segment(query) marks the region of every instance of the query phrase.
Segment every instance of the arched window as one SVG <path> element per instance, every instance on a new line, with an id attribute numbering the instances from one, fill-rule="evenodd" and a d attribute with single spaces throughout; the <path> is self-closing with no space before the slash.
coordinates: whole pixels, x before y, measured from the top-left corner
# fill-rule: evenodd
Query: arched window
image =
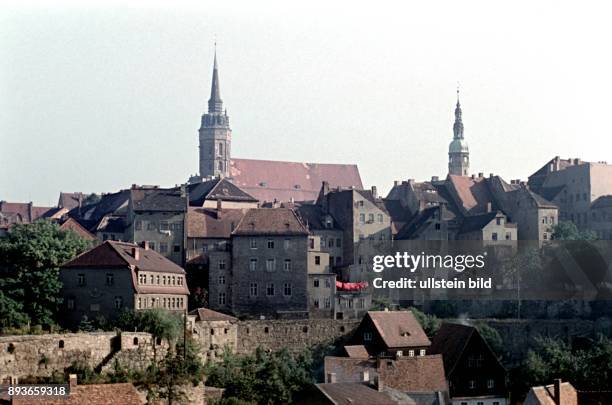
<path id="1" fill-rule="evenodd" d="M 61 349 L 65 348 L 64 347 L 64 340 L 60 340 L 58 344 L 58 347 Z"/>
<path id="2" fill-rule="evenodd" d="M 218 152 L 219 156 L 224 156 L 224 147 L 223 143 L 220 142 L 218 145 Z"/>
<path id="3" fill-rule="evenodd" d="M 139 344 L 138 337 L 134 337 L 133 340 L 133 345 L 136 346 Z"/>
<path id="4" fill-rule="evenodd" d="M 220 161 L 218 163 L 218 169 L 219 171 L 223 171 L 223 163 L 224 162 Z"/>

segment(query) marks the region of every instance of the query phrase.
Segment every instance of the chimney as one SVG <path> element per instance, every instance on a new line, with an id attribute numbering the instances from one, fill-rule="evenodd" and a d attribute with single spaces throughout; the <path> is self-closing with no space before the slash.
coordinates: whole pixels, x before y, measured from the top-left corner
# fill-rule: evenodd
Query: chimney
<path id="1" fill-rule="evenodd" d="M 71 391 L 75 389 L 76 389 L 77 383 L 77 375 L 75 374 L 69 374 L 69 386 Z"/>
<path id="2" fill-rule="evenodd" d="M 371 188 L 371 192 L 374 199 L 377 199 L 378 198 L 377 193 L 377 188 L 376 186 L 372 186 Z"/>
<path id="3" fill-rule="evenodd" d="M 326 383 L 336 383 L 336 373 L 327 373 Z"/>
<path id="4" fill-rule="evenodd" d="M 33 222 L 34 221 L 33 214 L 33 202 L 29 202 L 28 204 L 28 208 L 29 222 Z"/>
<path id="5" fill-rule="evenodd" d="M 132 255 L 137 262 L 139 259 L 139 248 L 137 247 L 132 247 Z"/>
<path id="6" fill-rule="evenodd" d="M 553 394 L 554 398 L 553 398 L 556 405 L 562 405 L 561 385 L 562 381 L 561 379 L 555 379 L 554 381 Z"/>
<path id="7" fill-rule="evenodd" d="M 394 187 L 396 187 L 400 185 L 400 181 L 398 180 L 394 180 Z"/>
<path id="8" fill-rule="evenodd" d="M 439 181 L 439 177 L 437 176 L 432 176 L 431 178 L 431 182 L 435 182 Z"/>
<path id="9" fill-rule="evenodd" d="M 142 248 L 145 250 L 149 250 L 149 242 L 147 241 L 143 241 L 141 244 Z"/>
<path id="10" fill-rule="evenodd" d="M 221 211 L 222 209 L 222 201 L 221 199 L 217 199 L 216 204 L 217 202 L 217 207 L 216 205 L 217 211 Z"/>
<path id="11" fill-rule="evenodd" d="M 491 179 L 495 177 L 494 174 L 495 173 L 490 173 L 489 175 L 489 179 L 490 177 Z"/>
<path id="12" fill-rule="evenodd" d="M 472 178 L 474 180 L 476 177 L 475 173 L 474 175 L 473 173 L 471 176 L 471 180 Z"/>
<path id="13" fill-rule="evenodd" d="M 480 178 L 484 177 L 484 173 L 483 172 L 479 172 L 478 175 L 479 179 Z"/>
<path id="14" fill-rule="evenodd" d="M 486 209 L 487 211 L 485 212 L 489 213 L 492 212 L 492 204 L 491 202 L 487 202 Z"/>

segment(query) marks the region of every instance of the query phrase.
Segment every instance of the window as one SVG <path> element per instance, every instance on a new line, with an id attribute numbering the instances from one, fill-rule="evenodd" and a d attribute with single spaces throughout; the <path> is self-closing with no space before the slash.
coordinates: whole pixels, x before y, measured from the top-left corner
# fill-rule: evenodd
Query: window
<path id="1" fill-rule="evenodd" d="M 255 258 L 251 258 L 249 264 L 249 270 L 252 271 L 256 271 L 257 267 L 257 259 Z"/>
<path id="2" fill-rule="evenodd" d="M 315 265 L 319 266 L 321 263 L 321 257 L 317 255 L 316 257 L 315 255 Z"/>
<path id="3" fill-rule="evenodd" d="M 274 296 L 275 294 L 275 290 L 274 283 L 268 283 L 266 289 L 266 295 L 269 296 Z"/>
<path id="4" fill-rule="evenodd" d="M 505 239 L 507 240 L 511 240 L 512 238 L 512 234 L 508 232 L 507 234 L 506 232 Z"/>
<path id="5" fill-rule="evenodd" d="M 484 402 L 483 401 L 479 401 L 478 400 L 477 405 L 484 405 Z"/>
<path id="6" fill-rule="evenodd" d="M 290 240 L 288 239 L 284 239 L 283 246 L 283 247 L 285 250 L 289 249 L 290 245 Z"/>
<path id="7" fill-rule="evenodd" d="M 134 223 L 135 230 L 139 231 L 142 230 L 142 221 L 138 220 Z"/>
<path id="8" fill-rule="evenodd" d="M 494 240 L 494 241 L 498 240 L 498 235 L 495 231 L 493 234 L 492 232 L 492 240 Z"/>
<path id="9" fill-rule="evenodd" d="M 359 215 L 359 222 L 362 224 L 366 223 L 365 222 L 365 214 L 363 213 Z"/>
<path id="10" fill-rule="evenodd" d="M 160 231 L 168 231 L 169 229 L 169 225 L 167 221 L 161 221 L 159 226 Z"/>
<path id="11" fill-rule="evenodd" d="M 364 298 L 360 298 L 358 299 L 357 308 L 362 309 L 365 307 L 365 302 Z"/>
<path id="12" fill-rule="evenodd" d="M 142 274 L 139 273 L 138 277 L 139 283 L 140 284 L 146 284 L 146 275 Z"/>
<path id="13" fill-rule="evenodd" d="M 221 285 L 225 285 L 225 276 L 221 275 L 218 278 L 218 284 Z"/>
<path id="14" fill-rule="evenodd" d="M 292 294 L 292 287 L 291 283 L 285 283 L 284 286 L 284 295 L 287 296 L 291 296 Z"/>
<path id="15" fill-rule="evenodd" d="M 68 298 L 66 303 L 68 311 L 69 310 L 74 310 L 75 308 L 75 299 L 73 298 Z"/>
<path id="16" fill-rule="evenodd" d="M 267 241 L 267 245 L 268 249 L 274 249 L 274 240 L 270 239 Z"/>
<path id="17" fill-rule="evenodd" d="M 370 213 L 368 216 L 368 223 L 373 223 L 374 221 L 374 217 L 375 217 L 373 213 Z"/>
<path id="18" fill-rule="evenodd" d="M 114 275 L 111 273 L 107 273 L 106 276 L 106 285 L 108 286 L 112 286 L 114 283 Z"/>
<path id="19" fill-rule="evenodd" d="M 319 286 L 319 279 L 315 278 L 313 281 L 313 286 L 314 288 L 318 288 Z"/>
<path id="20" fill-rule="evenodd" d="M 334 248 L 334 239 L 332 238 L 331 237 L 328 241 L 328 247 L 332 248 L 333 246 Z"/>
<path id="21" fill-rule="evenodd" d="M 148 222 L 147 225 L 147 230 L 150 230 L 151 231 L 156 229 L 155 223 L 153 222 Z"/>
<path id="22" fill-rule="evenodd" d="M 250 283 L 250 291 L 249 293 L 251 297 L 254 297 L 258 295 L 258 287 L 257 283 Z"/>
<path id="23" fill-rule="evenodd" d="M 501 225 L 503 224 L 502 219 L 503 218 L 500 217 L 496 218 L 496 223 L 497 225 Z"/>
<path id="24" fill-rule="evenodd" d="M 253 238 L 251 238 L 250 241 L 250 248 L 253 249 L 257 249 L 257 240 Z"/>
<path id="25" fill-rule="evenodd" d="M 170 229 L 174 231 L 180 231 L 182 228 L 182 223 L 180 222 L 175 222 L 170 224 Z"/>
<path id="26" fill-rule="evenodd" d="M 426 350 L 424 349 L 420 349 L 419 354 L 421 356 L 425 356 L 426 352 Z"/>
<path id="27" fill-rule="evenodd" d="M 378 214 L 378 221 L 379 223 L 383 223 L 384 222 L 384 218 L 383 214 Z"/>
<path id="28" fill-rule="evenodd" d="M 315 241 L 314 238 L 309 238 L 309 247 L 310 249 L 314 249 L 315 245 Z"/>
<path id="29" fill-rule="evenodd" d="M 319 300 L 320 299 L 316 298 L 313 300 L 313 304 L 314 308 L 319 308 Z"/>
<path id="30" fill-rule="evenodd" d="M 368 342 L 372 340 L 372 333 L 370 332 L 364 332 L 363 335 L 363 339 Z"/>
<path id="31" fill-rule="evenodd" d="M 488 379 L 487 382 L 487 388 L 491 389 L 494 388 L 494 380 L 492 379 Z"/>
<path id="32" fill-rule="evenodd" d="M 218 304 L 221 305 L 225 305 L 226 301 L 226 293 L 224 292 L 220 292 L 218 296 Z"/>
<path id="33" fill-rule="evenodd" d="M 91 304 L 90 307 L 90 311 L 94 312 L 98 312 L 100 309 L 100 305 L 98 304 Z"/>
<path id="34" fill-rule="evenodd" d="M 273 271 L 275 271 L 275 259 L 273 258 L 271 259 L 267 259 L 266 262 L 266 270 L 270 272 Z"/>
<path id="35" fill-rule="evenodd" d="M 321 238 L 320 245 L 321 249 L 322 248 L 326 247 L 326 240 L 325 238 Z"/>
<path id="36" fill-rule="evenodd" d="M 341 247 L 341 240 L 340 238 L 336 238 L 336 247 Z"/>
<path id="37" fill-rule="evenodd" d="M 161 279 L 159 275 L 157 275 L 156 278 L 156 284 L 159 285 L 160 285 L 160 281 Z M 153 278 L 151 278 L 151 282 L 153 283 Z"/>
<path id="38" fill-rule="evenodd" d="M 173 251 L 176 253 L 179 253 L 181 250 L 181 246 L 179 244 L 175 244 L 173 247 Z"/>
<path id="39" fill-rule="evenodd" d="M 283 267 L 285 271 L 290 271 L 291 269 L 291 259 L 285 259 L 284 262 L 284 267 Z"/>
<path id="40" fill-rule="evenodd" d="M 160 253 L 167 253 L 168 251 L 168 244 L 165 242 L 160 242 Z"/>
<path id="41" fill-rule="evenodd" d="M 415 353 L 415 351 L 413 350 L 409 350 L 408 352 L 408 356 L 410 357 L 414 357 Z"/>
<path id="42" fill-rule="evenodd" d="M 225 260 L 223 259 L 219 259 L 218 262 L 218 269 L 221 270 L 225 270 L 226 266 L 225 268 Z"/>
<path id="43" fill-rule="evenodd" d="M 324 302 L 324 307 L 327 309 L 331 308 L 331 301 L 329 297 L 325 297 Z"/>
<path id="44" fill-rule="evenodd" d="M 325 281 L 325 287 L 327 288 L 331 288 L 331 282 L 329 278 L 326 278 Z"/>
<path id="45" fill-rule="evenodd" d="M 86 284 L 85 274 L 78 274 L 78 285 L 81 286 L 85 286 Z"/>
<path id="46" fill-rule="evenodd" d="M 474 380 L 470 380 L 468 384 L 468 387 L 471 389 L 475 389 L 475 382 Z"/>
<path id="47" fill-rule="evenodd" d="M 115 309 L 121 309 L 123 304 L 122 297 L 115 297 L 114 302 Z"/>
<path id="48" fill-rule="evenodd" d="M 162 284 L 165 285 L 166 285 L 166 276 L 164 276 L 166 275 L 162 276 Z M 152 275 L 151 278 L 153 277 Z"/>
<path id="49" fill-rule="evenodd" d="M 151 250 L 155 250 L 155 242 L 151 241 L 149 241 L 149 246 Z"/>
<path id="50" fill-rule="evenodd" d="M 224 153 L 223 143 L 220 142 L 218 145 L 218 152 L 219 156 L 223 156 L 224 155 L 223 151 Z"/>

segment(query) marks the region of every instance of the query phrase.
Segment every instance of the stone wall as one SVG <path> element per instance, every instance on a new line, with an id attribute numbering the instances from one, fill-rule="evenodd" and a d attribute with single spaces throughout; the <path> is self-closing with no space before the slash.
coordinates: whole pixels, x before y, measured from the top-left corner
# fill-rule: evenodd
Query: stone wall
<path id="1" fill-rule="evenodd" d="M 254 320 L 242 321 L 238 323 L 238 335 L 239 343 L 237 349 L 237 353 L 252 353 L 259 347 L 269 350 L 276 351 L 284 348 L 294 352 L 328 342 L 348 339 L 360 321 L 344 321 L 325 319 L 305 319 L 303 320 Z"/>
<path id="2" fill-rule="evenodd" d="M 153 340 L 150 334 L 134 332 L 125 332 L 119 335 L 113 332 L 97 332 L 93 333 L 83 333 L 7 336 L 0 336 L 0 381 L 10 377 L 23 377 L 27 376 L 46 377 L 51 376 L 54 371 L 62 372 L 76 362 L 90 367 L 95 370 L 108 370 L 114 363 L 115 358 L 121 365 L 134 369 L 146 367 L 153 357 Z M 155 346 L 158 356 L 163 356 L 166 349 L 165 343 Z"/>

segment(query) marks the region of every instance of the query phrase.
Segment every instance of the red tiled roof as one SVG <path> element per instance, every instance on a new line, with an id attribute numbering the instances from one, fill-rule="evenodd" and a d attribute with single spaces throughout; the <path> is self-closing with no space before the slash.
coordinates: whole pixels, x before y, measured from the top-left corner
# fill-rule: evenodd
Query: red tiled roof
<path id="1" fill-rule="evenodd" d="M 535 386 L 530 389 L 524 403 L 531 405 L 556 405 L 555 398 L 555 390 L 554 385 L 548 385 L 546 386 Z M 578 405 L 578 393 L 571 383 L 567 382 L 563 382 L 560 384 L 561 398 L 561 405 Z"/>
<path id="2" fill-rule="evenodd" d="M 149 271 L 167 272 L 172 273 L 183 274 L 186 272 L 182 268 L 155 251 L 150 249 L 145 249 L 135 244 L 115 241 L 106 241 L 106 242 L 85 252 L 62 266 L 67 268 L 74 267 L 125 267 L 132 266 L 138 270 Z M 135 259 L 132 254 L 133 247 L 139 250 L 139 260 Z"/>
<path id="3" fill-rule="evenodd" d="M 404 392 L 423 392 L 448 391 L 448 387 L 444 370 L 443 360 L 441 355 L 425 355 L 427 356 L 402 357 L 395 360 L 387 359 L 379 359 L 378 364 L 378 376 L 380 385 L 386 388 L 392 388 Z"/>
<path id="4" fill-rule="evenodd" d="M 456 193 L 459 199 L 459 203 L 466 211 L 471 213 L 486 212 L 487 208 L 487 203 L 493 203 L 493 198 L 489 191 L 485 177 L 478 177 L 473 179 L 470 177 L 453 175 L 449 175 L 448 179 Z"/>
<path id="5" fill-rule="evenodd" d="M 411 311 L 369 311 L 367 314 L 371 319 L 379 334 L 388 348 L 397 348 L 415 346 L 429 346 L 431 343 L 420 324 Z"/>
<path id="6" fill-rule="evenodd" d="M 296 214 L 294 210 L 286 208 L 260 208 L 256 209 L 249 209 L 245 214 L 233 233 L 233 235 L 307 235 L 308 231 Z"/>
<path id="7" fill-rule="evenodd" d="M 12 203 L 4 201 L 0 201 L 0 212 L 6 216 L 13 215 L 19 215 L 23 223 L 29 223 L 41 218 L 48 212 L 55 209 L 55 207 L 41 207 L 33 206 L 32 203 Z"/>
<path id="8" fill-rule="evenodd" d="M 369 355 L 364 345 L 345 345 L 344 349 L 349 357 L 354 358 L 369 358 Z"/>
<path id="9" fill-rule="evenodd" d="M 336 382 L 340 383 L 355 382 L 363 381 L 363 373 L 367 371 L 370 379 L 374 379 L 377 375 L 376 368 L 376 359 L 361 358 L 345 357 L 325 356 L 324 361 L 324 372 L 326 376 L 330 374 L 335 374 Z"/>
<path id="10" fill-rule="evenodd" d="M 198 321 L 237 321 L 237 318 L 206 308 L 199 308 L 189 312 L 190 315 L 196 315 Z"/>
<path id="11" fill-rule="evenodd" d="M 292 198 L 296 201 L 305 201 L 316 200 L 323 181 L 327 181 L 331 187 L 353 188 L 362 189 L 363 187 L 358 169 L 356 165 L 291 162 L 245 159 L 231 159 L 231 174 L 233 183 L 262 202 L 275 200 L 288 201 Z"/>
<path id="12" fill-rule="evenodd" d="M 220 211 L 202 208 L 190 207 L 187 214 L 187 237 L 192 238 L 230 238 L 231 232 L 236 228 L 246 211 L 241 209 L 224 209 Z"/>
<path id="13" fill-rule="evenodd" d="M 95 236 L 81 225 L 73 218 L 69 218 L 61 224 L 60 227 L 61 230 L 70 230 L 74 232 L 80 236 L 88 240 L 96 240 Z"/>
<path id="14" fill-rule="evenodd" d="M 56 399 L 51 399 L 48 397 L 42 397 L 14 398 L 12 403 L 22 405 L 36 404 L 59 405 L 130 405 L 143 404 L 134 385 L 130 383 L 116 383 L 114 384 L 102 384 L 78 385 L 71 390 L 69 397 L 60 397 Z"/>
<path id="15" fill-rule="evenodd" d="M 315 385 L 324 395 L 336 404 L 365 405 L 395 405 L 401 402 L 394 400 L 384 392 L 381 392 L 363 383 L 327 383 Z"/>

